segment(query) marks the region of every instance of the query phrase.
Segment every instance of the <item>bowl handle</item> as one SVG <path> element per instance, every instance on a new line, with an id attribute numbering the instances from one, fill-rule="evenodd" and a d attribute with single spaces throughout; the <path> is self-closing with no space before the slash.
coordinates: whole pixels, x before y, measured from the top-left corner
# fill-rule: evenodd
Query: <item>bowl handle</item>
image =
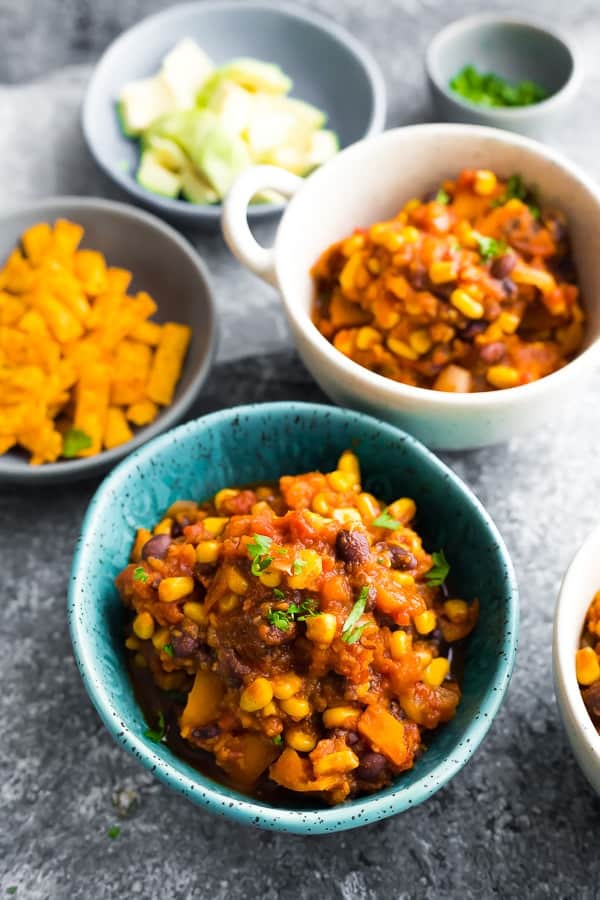
<path id="1" fill-rule="evenodd" d="M 249 203 L 256 194 L 267 189 L 273 189 L 288 198 L 292 196 L 304 182 L 302 178 L 280 168 L 265 165 L 252 167 L 241 173 L 230 188 L 223 205 L 222 220 L 223 235 L 231 251 L 246 267 L 269 283 L 276 286 L 275 261 L 274 247 L 266 248 L 259 244 L 252 234 L 248 224 L 247 211 Z"/>

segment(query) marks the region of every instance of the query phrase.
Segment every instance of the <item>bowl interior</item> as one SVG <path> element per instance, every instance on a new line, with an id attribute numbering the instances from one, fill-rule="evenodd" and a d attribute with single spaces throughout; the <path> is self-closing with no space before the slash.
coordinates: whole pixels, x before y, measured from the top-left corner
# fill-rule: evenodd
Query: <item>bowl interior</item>
<path id="1" fill-rule="evenodd" d="M 124 83 L 156 73 L 167 52 L 183 37 L 192 37 L 218 65 L 239 56 L 253 57 L 280 65 L 293 81 L 292 95 L 315 105 L 328 114 L 328 126 L 338 133 L 342 148 L 358 140 L 369 130 L 376 112 L 375 88 L 363 57 L 348 43 L 313 20 L 283 9 L 251 3 L 194 3 L 178 6 L 143 21 L 117 39 L 100 61 L 90 84 L 84 105 L 83 120 L 87 141 L 98 162 L 123 188 L 133 193 L 141 200 L 174 211 L 188 210 L 218 217 L 221 206 L 200 206 L 156 196 L 142 189 L 134 179 L 138 158 L 138 142 L 124 137 L 118 123 L 115 104 Z M 266 208 L 262 204 L 253 211 Z"/>
<path id="2" fill-rule="evenodd" d="M 154 318 L 162 322 L 169 320 L 189 325 L 193 335 L 172 405 L 162 408 L 157 419 L 149 426 L 136 430 L 133 440 L 122 446 L 87 459 L 59 462 L 38 467 L 30 467 L 27 454 L 16 449 L 0 457 L 0 475 L 10 480 L 62 477 L 79 472 L 89 472 L 101 465 L 107 465 L 175 422 L 192 400 L 200 380 L 208 372 L 215 336 L 214 315 L 210 290 L 202 264 L 184 240 L 159 220 L 124 205 L 101 201 L 72 198 L 65 198 L 32 205 L 7 214 L 0 218 L 0 260 L 4 261 L 18 243 L 20 236 L 29 226 L 42 221 L 52 223 L 59 218 L 67 218 L 83 226 L 85 233 L 80 247 L 98 250 L 104 254 L 109 265 L 129 269 L 134 275 L 128 292 L 147 291 L 157 302 L 158 310 Z"/>
<path id="3" fill-rule="evenodd" d="M 432 794 L 465 763 L 487 730 L 510 678 L 516 644 L 517 600 L 511 564 L 498 533 L 476 499 L 450 471 L 412 438 L 371 418 L 330 407 L 299 404 L 268 404 L 217 413 L 180 427 L 127 459 L 102 485 L 87 516 L 74 566 L 70 598 L 70 618 L 75 651 L 88 691 L 114 737 L 170 785 L 223 814 L 267 827 L 310 832 L 353 827 L 400 811 Z M 355 800 L 338 809 L 280 810 L 255 802 L 205 778 L 176 757 L 164 746 L 151 744 L 142 736 L 145 726 L 125 671 L 122 647 L 123 612 L 113 584 L 114 577 L 126 563 L 136 527 L 152 525 L 171 502 L 179 498 L 205 498 L 224 486 L 248 483 L 318 468 L 331 470 L 342 450 L 351 446 L 359 453 L 366 488 L 388 501 L 406 494 L 416 499 L 419 512 L 416 526 L 430 549 L 444 548 L 453 568 L 449 585 L 463 597 L 481 599 L 481 617 L 468 646 L 463 697 L 456 718 L 432 738 L 429 750 L 397 784 L 366 800 Z"/>
<path id="4" fill-rule="evenodd" d="M 485 20 L 476 17 L 452 25 L 442 31 L 434 41 L 429 58 L 431 74 L 442 89 L 459 102 L 464 100 L 449 88 L 449 81 L 467 64 L 474 65 L 479 71 L 496 73 L 510 82 L 531 80 L 543 86 L 550 96 L 560 90 L 571 78 L 574 68 L 573 56 L 567 45 L 556 35 L 540 27 L 508 19 Z"/>
<path id="5" fill-rule="evenodd" d="M 505 177 L 517 172 L 537 191 L 542 206 L 562 210 L 566 215 L 588 320 L 586 347 L 600 335 L 600 268 L 595 264 L 600 255 L 600 201 L 596 189 L 562 159 L 538 143 L 494 129 L 473 126 L 436 124 L 414 126 L 386 132 L 348 149 L 312 175 L 290 203 L 280 225 L 276 247 L 277 276 L 291 321 L 323 352 L 334 358 L 341 356 L 320 334 L 309 318 L 313 299 L 313 288 L 310 269 L 319 255 L 332 243 L 350 234 L 355 229 L 394 216 L 406 201 L 436 188 L 445 179 L 455 177 L 463 168 L 488 168 Z M 352 366 L 357 379 L 360 367 Z"/>

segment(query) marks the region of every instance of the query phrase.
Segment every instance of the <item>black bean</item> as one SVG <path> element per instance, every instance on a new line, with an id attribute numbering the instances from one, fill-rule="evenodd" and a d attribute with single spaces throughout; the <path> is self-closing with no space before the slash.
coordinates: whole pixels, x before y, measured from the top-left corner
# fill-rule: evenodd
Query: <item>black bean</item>
<path id="1" fill-rule="evenodd" d="M 582 698 L 590 716 L 595 725 L 600 724 L 600 681 L 597 681 L 589 687 L 582 691 Z"/>
<path id="2" fill-rule="evenodd" d="M 217 737 L 220 733 L 220 729 L 218 725 L 214 724 L 210 724 L 199 728 L 193 729 L 191 733 L 192 737 L 204 741 Z"/>
<path id="3" fill-rule="evenodd" d="M 494 259 L 491 266 L 491 273 L 493 277 L 501 280 L 509 276 L 516 264 L 516 257 L 511 253 L 506 253 Z"/>
<path id="4" fill-rule="evenodd" d="M 506 348 L 504 343 L 500 341 L 497 341 L 484 345 L 480 349 L 480 356 L 483 361 L 488 364 L 496 364 L 503 358 Z"/>
<path id="5" fill-rule="evenodd" d="M 417 561 L 414 555 L 405 548 L 398 545 L 390 545 L 389 548 L 391 567 L 395 569 L 406 570 L 414 569 L 417 565 Z"/>
<path id="6" fill-rule="evenodd" d="M 355 745 L 360 739 L 359 734 L 355 731 L 349 730 L 346 735 L 346 743 L 351 746 Z"/>
<path id="7" fill-rule="evenodd" d="M 426 290 L 429 284 L 426 267 L 420 266 L 412 266 L 408 273 L 408 280 L 415 291 L 422 291 Z"/>
<path id="8" fill-rule="evenodd" d="M 461 337 L 465 339 L 472 339 L 472 338 L 486 330 L 487 326 L 487 323 L 482 321 L 472 321 L 463 329 L 461 329 Z"/>
<path id="9" fill-rule="evenodd" d="M 167 553 L 168 548 L 172 541 L 171 537 L 166 534 L 158 534 L 149 539 L 143 546 L 141 555 L 143 559 L 146 559 L 152 557 L 159 559 L 164 559 Z"/>
<path id="10" fill-rule="evenodd" d="M 431 291 L 435 296 L 440 297 L 445 300 L 449 300 L 453 292 L 456 287 L 456 281 L 451 281 L 440 284 L 436 284 L 431 286 Z"/>
<path id="11" fill-rule="evenodd" d="M 352 532 L 345 530 L 341 530 L 338 534 L 336 540 L 336 554 L 338 558 L 347 563 L 363 563 L 369 556 L 369 544 L 366 536 L 360 532 Z"/>
<path id="12" fill-rule="evenodd" d="M 381 777 L 385 769 L 387 762 L 386 758 L 382 754 L 374 752 L 368 752 L 362 756 L 359 767 L 355 771 L 356 776 L 362 780 L 375 782 Z"/>
<path id="13" fill-rule="evenodd" d="M 218 669 L 228 683 L 235 685 L 239 685 L 243 677 L 252 671 L 250 667 L 241 661 L 233 648 L 220 648 L 218 652 Z"/>
<path id="14" fill-rule="evenodd" d="M 505 296 L 510 297 L 515 295 L 518 291 L 517 285 L 515 283 L 511 278 L 507 277 L 502 280 L 502 289 Z"/>
<path id="15" fill-rule="evenodd" d="M 180 658 L 188 658 L 194 656 L 200 647 L 201 641 L 196 637 L 191 634 L 184 632 L 179 633 L 175 632 L 171 634 L 170 643 L 175 657 Z"/>

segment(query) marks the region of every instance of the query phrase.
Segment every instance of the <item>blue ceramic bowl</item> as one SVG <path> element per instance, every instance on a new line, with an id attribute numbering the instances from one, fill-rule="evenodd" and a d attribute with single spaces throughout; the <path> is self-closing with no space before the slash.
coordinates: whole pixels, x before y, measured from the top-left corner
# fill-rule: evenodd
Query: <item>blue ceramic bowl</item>
<path id="1" fill-rule="evenodd" d="M 401 812 L 429 798 L 464 766 L 486 734 L 506 691 L 515 659 L 518 623 L 517 589 L 512 564 L 499 533 L 480 503 L 458 477 L 417 441 L 397 429 L 359 413 L 315 404 L 276 403 L 240 407 L 209 415 L 164 434 L 128 457 L 102 484 L 88 509 L 73 565 L 68 607 L 74 653 L 88 692 L 107 728 L 119 743 L 165 783 L 218 814 L 245 823 L 286 832 L 314 834 L 354 828 Z M 224 486 L 276 479 L 282 473 L 298 473 L 313 469 L 331 469 L 342 450 L 350 446 L 359 454 L 365 487 L 388 501 L 405 494 L 415 498 L 418 508 L 417 526 L 428 548 L 444 547 L 452 566 L 452 580 L 464 597 L 481 599 L 480 619 L 468 643 L 462 699 L 455 719 L 435 734 L 426 753 L 387 790 L 332 808 L 277 808 L 254 800 L 209 779 L 172 754 L 168 747 L 144 738 L 145 723 L 132 691 L 123 655 L 123 610 L 112 580 L 127 562 L 136 527 L 152 525 L 172 502 L 181 498 L 205 498 Z"/>
<path id="2" fill-rule="evenodd" d="M 328 113 L 328 127 L 338 132 L 341 149 L 384 128 L 386 103 L 384 81 L 377 63 L 355 38 L 323 17 L 291 6 L 231 0 L 227 2 L 196 2 L 172 7 L 149 17 L 125 32 L 109 46 L 97 66 L 87 89 L 82 112 L 83 131 L 90 151 L 105 173 L 140 204 L 150 207 L 166 218 L 188 227 L 217 228 L 220 216 L 221 205 L 200 205 L 161 197 L 142 188 L 135 179 L 139 152 L 137 142 L 126 138 L 119 127 L 115 104 L 122 87 L 127 82 L 156 73 L 164 56 L 183 37 L 192 37 L 218 65 L 237 57 L 253 57 L 280 65 L 293 81 L 293 96 L 311 103 Z M 250 209 L 251 219 L 259 219 L 282 210 L 282 204 L 259 204 Z"/>

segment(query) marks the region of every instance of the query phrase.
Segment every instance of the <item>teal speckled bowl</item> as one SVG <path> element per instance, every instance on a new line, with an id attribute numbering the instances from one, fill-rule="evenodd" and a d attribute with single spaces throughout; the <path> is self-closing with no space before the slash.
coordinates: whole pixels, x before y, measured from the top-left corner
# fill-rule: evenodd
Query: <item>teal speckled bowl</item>
<path id="1" fill-rule="evenodd" d="M 394 427 L 358 413 L 316 404 L 270 403 L 217 412 L 181 426 L 148 443 L 126 459 L 101 484 L 87 512 L 73 564 L 68 606 L 74 653 L 88 693 L 114 739 L 169 786 L 216 813 L 249 824 L 280 831 L 313 834 L 350 829 L 402 812 L 430 797 L 462 768 L 485 736 L 507 689 L 516 654 L 518 621 L 518 593 L 511 560 L 498 531 L 477 499 L 452 471 L 414 439 Z M 333 808 L 274 808 L 213 782 L 173 755 L 167 746 L 154 744 L 144 737 L 145 723 L 135 700 L 125 666 L 122 642 L 123 611 L 112 580 L 127 562 L 136 527 L 151 526 L 174 500 L 184 498 L 204 499 L 225 486 L 277 479 L 280 474 L 332 468 L 342 450 L 351 446 L 359 453 L 365 488 L 388 501 L 406 494 L 416 499 L 418 510 L 416 526 L 429 550 L 443 547 L 452 566 L 450 583 L 464 598 L 480 597 L 480 620 L 468 643 L 462 699 L 455 719 L 432 737 L 427 752 L 389 788 Z"/>

